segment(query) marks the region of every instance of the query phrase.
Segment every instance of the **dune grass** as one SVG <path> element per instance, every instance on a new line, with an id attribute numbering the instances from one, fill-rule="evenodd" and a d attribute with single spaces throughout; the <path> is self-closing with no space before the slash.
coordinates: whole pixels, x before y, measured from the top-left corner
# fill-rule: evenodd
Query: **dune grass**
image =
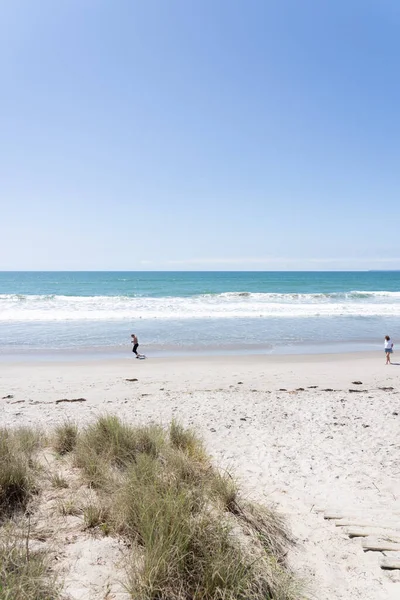
<path id="1" fill-rule="evenodd" d="M 10 516 L 16 511 L 25 509 L 29 501 L 36 490 L 36 476 L 37 466 L 35 460 L 35 452 L 41 444 L 41 436 L 39 432 L 26 428 L 22 428 L 14 430 L 9 430 L 3 427 L 0 431 L 0 520 Z"/>
<path id="2" fill-rule="evenodd" d="M 136 456 L 143 453 L 155 457 L 158 455 L 160 447 L 164 442 L 164 432 L 159 426 L 132 427 L 121 422 L 117 416 L 101 416 L 95 423 L 86 428 L 82 433 L 79 439 L 77 450 L 77 456 L 78 460 L 82 460 L 84 465 L 84 458 L 81 454 L 89 449 L 97 455 L 108 461 L 110 465 L 122 467 L 135 460 Z"/>
<path id="3" fill-rule="evenodd" d="M 109 530 L 109 523 L 110 507 L 102 500 L 97 499 L 91 501 L 83 508 L 84 524 L 87 529 L 93 529 L 99 527 L 103 533 L 108 534 Z"/>
<path id="4" fill-rule="evenodd" d="M 60 598 L 60 593 L 54 577 L 49 568 L 49 556 L 47 552 L 29 551 L 29 544 L 28 533 L 20 530 L 16 530 L 14 524 L 10 523 L 2 528 L 0 546 L 0 600 L 56 600 Z"/>
<path id="5" fill-rule="evenodd" d="M 0 434 L 0 600 L 55 600 L 59 597 L 54 578 L 49 569 L 47 552 L 32 551 L 30 548 L 29 529 L 26 524 L 25 513 L 33 496 L 38 492 L 41 472 L 36 455 L 45 439 L 40 431 L 28 428 L 9 429 L 1 428 Z"/>
<path id="6" fill-rule="evenodd" d="M 52 487 L 58 489 L 64 489 L 69 487 L 69 485 L 65 477 L 58 473 L 53 473 L 50 478 Z"/>
<path id="7" fill-rule="evenodd" d="M 111 482 L 113 469 L 123 469 L 135 460 L 138 455 L 147 454 L 156 458 L 165 440 L 164 432 L 160 427 L 156 426 L 139 427 L 135 428 L 124 424 L 115 416 L 102 416 L 94 423 L 86 428 L 79 436 L 75 450 L 75 462 L 78 467 L 82 468 L 89 485 L 94 488 L 102 488 Z"/>
<path id="8" fill-rule="evenodd" d="M 59 455 L 64 455 L 72 451 L 75 447 L 77 441 L 78 435 L 78 428 L 76 424 L 67 420 L 66 422 L 56 428 L 54 434 L 54 440 L 53 444 L 54 448 Z"/>
<path id="9" fill-rule="evenodd" d="M 285 559 L 289 547 L 293 542 L 281 517 L 271 510 L 241 499 L 236 481 L 227 473 L 221 473 L 214 468 L 201 441 L 194 432 L 173 421 L 167 432 L 158 426 L 132 427 L 123 423 L 116 416 L 104 416 L 85 429 L 79 436 L 75 451 L 75 460 L 89 486 L 96 487 L 99 501 L 86 507 L 84 517 L 87 528 L 101 527 L 108 533 L 124 536 L 132 547 L 132 558 L 127 587 L 134 600 L 269 600 L 298 600 L 298 585 L 287 567 Z M 102 501 L 108 501 L 106 510 Z"/>
<path id="10" fill-rule="evenodd" d="M 61 476 L 55 469 L 48 480 L 59 496 L 57 502 L 58 514 L 66 518 L 73 516 L 81 518 L 83 531 L 123 538 L 130 549 L 130 557 L 125 586 L 134 600 L 300 600 L 300 585 L 287 566 L 286 555 L 293 542 L 283 520 L 274 510 L 251 502 L 241 496 L 238 483 L 230 473 L 216 469 L 196 433 L 173 421 L 168 429 L 153 425 L 133 427 L 114 416 L 104 415 L 81 431 L 75 424 L 65 423 L 56 429 L 51 439 L 54 450 L 60 455 L 71 455 Z M 7 528 L 6 519 L 26 507 L 37 488 L 36 452 L 40 445 L 40 436 L 31 430 L 1 430 L 0 435 L 0 515 L 3 519 L 2 535 Z M 59 597 L 54 579 L 48 569 L 48 554 L 30 551 L 29 543 L 23 544 L 19 535 L 0 538 L 0 600 L 54 600 Z M 76 482 L 69 488 L 68 467 L 71 463 L 81 471 L 82 483 L 92 489 L 90 497 L 84 504 L 71 494 Z"/>
<path id="11" fill-rule="evenodd" d="M 192 429 L 186 429 L 179 423 L 175 420 L 172 420 L 169 432 L 169 437 L 172 448 L 182 451 L 193 460 L 204 462 L 208 459 L 206 452 L 202 443 L 198 437 Z"/>

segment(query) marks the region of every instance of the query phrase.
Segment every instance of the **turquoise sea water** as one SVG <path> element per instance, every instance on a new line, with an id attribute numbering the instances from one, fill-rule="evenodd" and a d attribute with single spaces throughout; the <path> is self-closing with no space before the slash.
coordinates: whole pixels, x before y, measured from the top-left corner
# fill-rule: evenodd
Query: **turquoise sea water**
<path id="1" fill-rule="evenodd" d="M 142 348 L 149 354 L 192 352 L 245 352 L 250 351 L 277 353 L 285 351 L 363 349 L 380 348 L 383 336 L 388 332 L 394 339 L 400 328 L 400 272 L 44 272 L 0 272 L 0 346 L 2 355 L 46 351 L 129 351 L 129 335 L 133 331 L 139 336 Z"/>

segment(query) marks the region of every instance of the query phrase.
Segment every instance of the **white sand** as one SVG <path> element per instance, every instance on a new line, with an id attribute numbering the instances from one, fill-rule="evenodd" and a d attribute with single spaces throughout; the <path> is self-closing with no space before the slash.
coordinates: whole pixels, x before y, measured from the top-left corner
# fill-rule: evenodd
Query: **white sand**
<path id="1" fill-rule="evenodd" d="M 220 466 L 230 468 L 238 474 L 246 491 L 257 498 L 280 506 L 300 542 L 290 558 L 295 570 L 308 581 L 310 597 L 320 600 L 400 600 L 400 571 L 382 571 L 379 565 L 383 554 L 378 552 L 363 552 L 360 539 L 349 539 L 342 527 L 336 527 L 334 521 L 325 520 L 323 510 L 338 509 L 353 522 L 368 522 L 400 536 L 400 366 L 385 366 L 383 352 L 378 354 L 330 356 L 179 358 L 135 360 L 129 356 L 126 360 L 78 363 L 33 363 L 1 365 L 0 398 L 10 394 L 14 398 L 1 400 L 1 425 L 36 425 L 49 426 L 69 418 L 82 424 L 104 412 L 114 413 L 132 422 L 156 421 L 166 423 L 174 416 L 186 425 L 193 425 L 201 432 L 210 451 Z M 86 402 L 54 404 L 56 399 L 85 397 Z M 393 391 L 380 391 L 383 386 L 393 386 Z M 360 393 L 350 393 L 349 389 L 367 390 Z M 138 382 L 127 382 L 125 378 L 138 378 Z M 359 380 L 363 385 L 351 384 Z M 321 391 L 332 387 L 335 391 Z M 93 597 L 89 593 L 81 599 Z M 306 391 L 293 391 L 301 387 Z"/>

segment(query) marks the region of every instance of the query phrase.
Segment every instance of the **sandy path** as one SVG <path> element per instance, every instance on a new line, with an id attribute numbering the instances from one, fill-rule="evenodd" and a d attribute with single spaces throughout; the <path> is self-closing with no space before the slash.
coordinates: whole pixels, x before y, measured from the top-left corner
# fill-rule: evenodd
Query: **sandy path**
<path id="1" fill-rule="evenodd" d="M 363 552 L 360 539 L 350 539 L 342 528 L 325 519 L 321 510 L 335 509 L 375 524 L 389 525 L 400 530 L 400 367 L 385 367 L 383 356 L 325 356 L 318 357 L 254 357 L 163 359 L 140 361 L 127 360 L 97 363 L 14 364 L 1 366 L 0 397 L 10 395 L 14 397 L 2 400 L 1 425 L 39 424 L 49 426 L 68 417 L 82 423 L 106 411 L 135 422 L 149 420 L 168 422 L 173 416 L 199 429 L 209 449 L 222 467 L 232 467 L 240 477 L 246 490 L 253 495 L 277 503 L 290 520 L 291 525 L 299 540 L 299 547 L 291 556 L 292 564 L 309 583 L 311 597 L 320 600 L 392 600 L 400 598 L 400 571 L 383 571 L 380 567 L 381 553 Z M 56 399 L 85 397 L 86 402 L 54 404 Z M 137 378 L 138 382 L 127 382 L 125 378 Z M 350 389 L 365 390 L 353 394 Z M 394 387 L 384 392 L 381 387 Z"/>

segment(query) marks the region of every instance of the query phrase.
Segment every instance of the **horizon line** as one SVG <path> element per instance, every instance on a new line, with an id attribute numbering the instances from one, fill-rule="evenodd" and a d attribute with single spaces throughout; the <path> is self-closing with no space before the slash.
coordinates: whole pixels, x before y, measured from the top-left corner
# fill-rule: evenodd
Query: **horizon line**
<path id="1" fill-rule="evenodd" d="M 177 270 L 171 269 L 84 269 L 8 269 L 0 269 L 0 273 L 342 273 L 351 272 L 356 273 L 379 272 L 400 272 L 400 268 L 396 269 L 347 269 L 340 268 L 336 269 L 264 269 L 196 269 L 181 269 Z"/>

